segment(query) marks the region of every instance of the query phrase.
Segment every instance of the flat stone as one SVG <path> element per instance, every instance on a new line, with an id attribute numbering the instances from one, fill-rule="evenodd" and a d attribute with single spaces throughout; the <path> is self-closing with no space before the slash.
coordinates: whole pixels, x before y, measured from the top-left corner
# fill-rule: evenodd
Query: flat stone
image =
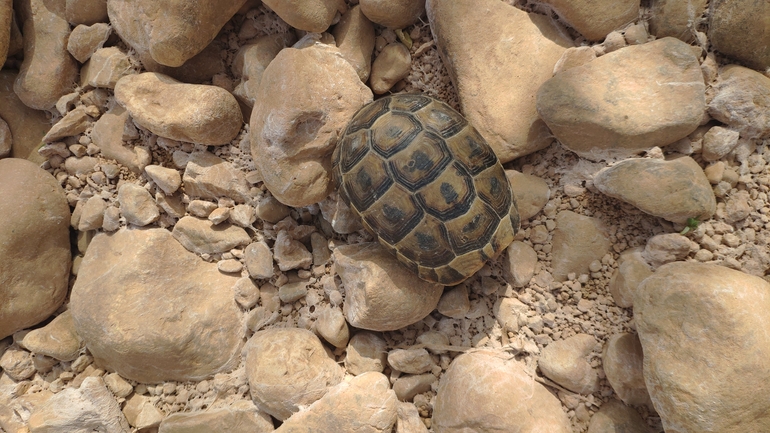
<path id="1" fill-rule="evenodd" d="M 96 23 L 104 23 L 108 22 L 107 6 L 105 1 L 101 0 L 65 0 L 65 16 L 68 22 L 74 25 L 92 25 Z"/>
<path id="2" fill-rule="evenodd" d="M 120 398 L 124 398 L 131 394 L 134 389 L 132 385 L 116 373 L 109 373 L 103 377 L 104 382 L 107 387 L 116 397 Z"/>
<path id="3" fill-rule="evenodd" d="M 338 348 L 346 348 L 350 337 L 350 331 L 342 311 L 336 308 L 326 307 L 319 314 L 315 326 L 316 332 L 327 342 Z"/>
<path id="4" fill-rule="evenodd" d="M 578 334 L 566 339 L 553 342 L 544 348 L 538 361 L 538 366 L 545 376 L 562 386 L 576 393 L 587 395 L 597 391 L 599 387 L 599 380 L 597 371 L 591 367 L 587 358 L 593 350 L 597 343 L 593 336 L 586 334 Z"/>
<path id="5" fill-rule="evenodd" d="M 123 413 L 131 426 L 138 430 L 154 429 L 158 427 L 163 417 L 163 413 L 157 408 L 153 404 L 149 396 L 137 394 L 133 394 L 128 398 L 123 406 Z"/>
<path id="6" fill-rule="evenodd" d="M 533 175 L 529 175 L 518 172 L 514 170 L 505 170 L 507 176 L 516 201 L 517 210 L 522 221 L 528 220 L 541 211 L 550 198 L 550 190 L 547 184 L 543 179 Z"/>
<path id="7" fill-rule="evenodd" d="M 26 348 L 35 354 L 48 356 L 61 361 L 72 361 L 76 359 L 84 342 L 78 335 L 75 329 L 73 320 L 69 310 L 59 315 L 42 328 L 35 329 L 26 334 L 23 339 L 23 343 Z"/>
<path id="8" fill-rule="evenodd" d="M 256 433 L 269 433 L 275 431 L 269 415 L 258 410 L 252 402 L 240 400 L 228 407 L 213 409 L 192 413 L 175 413 L 168 416 L 161 421 L 158 433 L 182 433 L 205 432 Z"/>
<path id="9" fill-rule="evenodd" d="M 561 18 L 590 41 L 598 41 L 605 38 L 607 34 L 614 30 L 619 29 L 638 18 L 639 10 L 639 3 L 633 0 L 614 1 L 610 0 L 602 1 L 579 0 L 575 1 L 563 0 L 545 0 L 544 3 L 550 5 Z"/>
<path id="10" fill-rule="evenodd" d="M 125 217 L 127 223 L 142 227 L 147 225 L 155 221 L 159 218 L 160 214 L 154 200 L 148 191 L 144 188 L 136 184 L 130 183 L 124 183 L 118 190 L 118 201 L 120 205 L 121 214 Z"/>
<path id="11" fill-rule="evenodd" d="M 210 220 L 189 216 L 185 216 L 179 220 L 172 230 L 172 233 L 175 239 L 188 250 L 200 254 L 213 254 L 226 252 L 236 247 L 248 244 L 251 240 L 247 232 L 242 228 L 225 223 L 214 225 Z"/>
<path id="12" fill-rule="evenodd" d="M 0 339 L 43 321 L 59 308 L 66 296 L 71 262 L 69 232 L 70 212 L 64 192 L 54 177 L 30 161 L 14 158 L 0 159 L 0 218 L 0 298 L 14 302 L 0 302 Z"/>
<path id="13" fill-rule="evenodd" d="M 282 230 L 277 235 L 274 245 L 274 258 L 281 271 L 286 271 L 294 269 L 308 269 L 312 263 L 312 255 L 302 243 L 293 239 L 286 231 Z"/>
<path id="14" fill-rule="evenodd" d="M 14 92 L 14 83 L 17 76 L 16 72 L 8 70 L 0 70 L 0 117 L 8 124 L 13 140 L 10 156 L 15 158 L 26 159 L 39 164 L 47 160 L 37 152 L 42 139 L 52 126 L 45 112 L 28 107 Z"/>
<path id="15" fill-rule="evenodd" d="M 595 260 L 600 260 L 610 249 L 611 244 L 603 226 L 598 219 L 577 214 L 571 211 L 561 211 L 556 218 L 556 226 L 553 234 L 552 263 L 552 276 L 558 281 L 564 281 L 569 273 L 589 274 L 589 264 Z"/>
<path id="16" fill-rule="evenodd" d="M 688 44 L 673 38 L 664 38 L 653 42 L 632 46 L 607 54 L 588 63 L 559 73 L 542 85 L 537 94 L 537 111 L 559 141 L 570 150 L 587 159 L 596 160 L 626 157 L 656 146 L 665 146 L 685 137 L 698 127 L 705 111 L 705 85 L 698 60 Z"/>
<path id="17" fill-rule="evenodd" d="M 14 347 L 12 347 L 5 350 L 0 358 L 0 368 L 2 368 L 5 375 L 6 375 L 15 381 L 22 381 L 30 378 L 34 375 L 36 371 L 32 355 L 27 351 Z"/>
<path id="18" fill-rule="evenodd" d="M 640 247 L 635 249 L 624 251 L 621 255 L 618 261 L 618 268 L 611 278 L 609 285 L 609 290 L 616 305 L 623 308 L 629 308 L 633 306 L 633 301 L 635 293 L 639 285 L 646 278 L 652 275 L 652 270 L 646 260 L 642 257 Z"/>
<path id="19" fill-rule="evenodd" d="M 78 224 L 78 230 L 83 231 L 95 230 L 103 227 L 104 215 L 108 205 L 100 196 L 93 196 L 86 201 L 81 214 Z"/>
<path id="20" fill-rule="evenodd" d="M 231 289 L 239 278 L 220 273 L 214 264 L 205 262 L 175 241 L 168 229 L 122 229 L 111 235 L 97 234 L 90 243 L 71 294 L 70 307 L 76 330 L 99 365 L 126 378 L 147 383 L 171 380 L 178 381 L 199 380 L 218 372 L 232 368 L 237 363 L 244 332 L 240 311 L 234 300 Z M 164 296 L 158 296 L 159 287 Z"/>
<path id="21" fill-rule="evenodd" d="M 333 253 L 336 270 L 345 286 L 346 296 L 343 311 L 349 324 L 358 328 L 379 331 L 396 330 L 418 321 L 428 315 L 437 305 L 443 290 L 443 286 L 425 281 L 399 263 L 397 259 L 377 243 L 373 242 L 338 246 Z"/>
<path id="22" fill-rule="evenodd" d="M 414 349 L 394 349 L 389 352 L 387 358 L 388 364 L 394 369 L 401 372 L 409 374 L 421 374 L 430 371 L 435 364 L 427 350 L 423 348 L 416 348 Z"/>
<path id="23" fill-rule="evenodd" d="M 709 104 L 708 113 L 714 118 L 738 131 L 743 138 L 757 138 L 770 137 L 770 79 L 758 72 L 736 65 L 729 65 L 720 69 L 719 78 L 715 86 L 716 93 Z"/>
<path id="24" fill-rule="evenodd" d="M 207 151 L 191 153 L 183 175 L 184 190 L 189 196 L 213 199 L 217 199 L 221 197 L 230 197 L 238 203 L 243 203 L 248 200 L 250 187 L 243 172 L 237 169 L 230 163 Z"/>
<path id="25" fill-rule="evenodd" d="M 641 255 L 644 260 L 651 266 L 653 270 L 666 263 L 684 260 L 689 254 L 693 246 L 691 241 L 686 237 L 678 233 L 666 233 L 657 235 L 649 238 Z"/>
<path id="26" fill-rule="evenodd" d="M 635 406 L 644 405 L 652 408 L 652 402 L 646 387 L 643 372 L 643 351 L 638 335 L 627 333 L 611 335 L 607 342 L 602 355 L 602 365 L 607 379 L 617 396 L 626 404 Z"/>
<path id="27" fill-rule="evenodd" d="M 460 0 L 450 2 L 431 0 L 426 3 L 427 14 L 443 63 L 447 67 L 460 100 L 461 110 L 491 146 L 500 160 L 504 163 L 546 147 L 552 142 L 552 136 L 536 111 L 535 98 L 538 88 L 552 76 L 554 66 L 564 51 L 573 44 L 551 20 L 543 15 L 529 14 L 507 4 L 494 0 Z M 478 44 L 478 31 L 485 28 L 485 44 Z M 530 55 L 533 50 L 538 52 L 537 56 Z M 509 72 L 501 75 L 501 69 Z"/>
<path id="28" fill-rule="evenodd" d="M 353 375 L 359 375 L 369 371 L 382 372 L 386 364 L 387 353 L 385 340 L 381 336 L 376 333 L 367 331 L 360 331 L 355 333 L 350 340 L 346 350 L 347 354 L 344 363 L 346 370 Z"/>
<path id="29" fill-rule="evenodd" d="M 713 126 L 703 135 L 702 148 L 702 156 L 705 161 L 715 161 L 725 156 L 737 146 L 740 132 L 719 126 Z"/>
<path id="30" fill-rule="evenodd" d="M 290 215 L 290 210 L 288 206 L 285 205 L 272 196 L 265 196 L 259 200 L 255 208 L 255 211 L 258 218 L 262 220 L 273 224 L 278 222 Z"/>
<path id="31" fill-rule="evenodd" d="M 81 70 L 80 84 L 84 87 L 88 87 L 107 88 L 114 89 L 117 82 L 123 77 L 135 73 L 135 69 L 127 55 L 117 47 L 98 48 L 84 65 Z"/>
<path id="32" fill-rule="evenodd" d="M 753 68 L 759 70 L 764 70 L 770 67 L 770 5 L 765 2 L 757 2 L 749 0 L 728 0 L 710 4 L 709 40 L 714 49 L 728 56 L 733 57 Z"/>
<path id="33" fill-rule="evenodd" d="M 763 279 L 717 265 L 685 262 L 675 262 L 663 266 L 641 284 L 634 301 L 634 316 L 644 355 L 644 379 L 654 405 L 665 430 L 698 431 L 763 431 L 770 429 L 770 417 L 767 411 L 767 402 L 770 397 L 770 376 L 766 367 L 770 352 L 770 323 L 764 319 L 770 305 L 770 284 Z M 708 365 L 708 369 L 692 367 Z"/>
<path id="34" fill-rule="evenodd" d="M 417 0 L 364 0 L 360 2 L 361 10 L 366 17 L 373 22 L 392 29 L 402 29 L 416 22 L 425 12 L 426 5 L 423 1 Z"/>
<path id="35" fill-rule="evenodd" d="M 244 261 L 251 278 L 260 279 L 270 279 L 273 275 L 273 255 L 268 245 L 265 242 L 262 241 L 249 244 L 244 251 Z"/>
<path id="36" fill-rule="evenodd" d="M 89 125 L 91 119 L 88 115 L 85 106 L 79 106 L 67 113 L 67 114 L 55 124 L 51 128 L 42 140 L 47 143 L 53 142 L 69 136 L 77 135 L 85 132 Z"/>
<path id="37" fill-rule="evenodd" d="M 397 397 L 401 401 L 411 401 L 415 395 L 430 391 L 433 383 L 437 382 L 437 377 L 427 372 L 426 374 L 410 375 L 399 377 L 393 384 L 393 389 Z"/>
<path id="38" fill-rule="evenodd" d="M 467 284 L 461 284 L 454 287 L 444 290 L 436 308 L 442 315 L 457 319 L 465 318 L 466 312 L 467 314 L 470 308 L 469 290 Z"/>
<path id="39" fill-rule="evenodd" d="M 598 172 L 593 179 L 594 185 L 601 193 L 631 204 L 646 213 L 680 224 L 685 224 L 688 218 L 696 218 L 702 221 L 710 219 L 716 210 L 716 198 L 709 182 L 700 166 L 691 157 L 682 157 L 668 161 L 645 158 L 628 159 Z"/>
<path id="40" fill-rule="evenodd" d="M 177 170 L 157 165 L 149 165 L 145 167 L 146 173 L 161 190 L 168 195 L 170 195 L 177 191 L 181 185 L 182 180 L 181 176 Z"/>

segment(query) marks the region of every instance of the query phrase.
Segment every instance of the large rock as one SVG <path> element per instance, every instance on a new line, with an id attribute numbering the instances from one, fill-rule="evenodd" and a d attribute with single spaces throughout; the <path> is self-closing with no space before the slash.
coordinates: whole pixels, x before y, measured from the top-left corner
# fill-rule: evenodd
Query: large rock
<path id="1" fill-rule="evenodd" d="M 402 29 L 416 22 L 422 15 L 425 11 L 426 6 L 424 1 L 420 0 L 364 0 L 360 2 L 361 10 L 366 17 L 373 22 L 392 29 Z"/>
<path id="2" fill-rule="evenodd" d="M 535 96 L 539 87 L 552 76 L 554 66 L 565 50 L 574 44 L 547 16 L 527 13 L 497 0 L 428 0 L 426 4 L 428 18 L 443 62 L 449 72 L 459 97 L 463 113 L 488 142 L 503 163 L 544 148 L 551 143 L 550 133 L 538 117 L 535 104 Z M 479 30 L 484 28 L 484 44 L 478 44 Z"/>
<path id="3" fill-rule="evenodd" d="M 274 431 L 272 420 L 269 415 L 257 409 L 252 402 L 245 400 L 240 400 L 226 407 L 213 409 L 209 408 L 204 411 L 189 413 L 177 412 L 163 419 L 158 429 L 158 433 L 190 433 L 217 432 L 240 433 L 269 433 Z"/>
<path id="4" fill-rule="evenodd" d="M 242 126 L 243 120 L 239 106 L 234 96 L 224 89 L 216 86 L 183 83 L 159 73 L 148 72 L 125 76 L 119 80 L 115 86 L 115 99 L 127 109 L 134 121 L 159 136 L 176 140 L 208 145 L 220 145 L 228 143 L 237 136 Z"/>
<path id="5" fill-rule="evenodd" d="M 304 31 L 320 33 L 326 30 L 331 24 L 337 12 L 344 12 L 346 7 L 343 1 L 339 0 L 265 0 L 264 3 L 278 15 L 282 19 L 291 26 Z"/>
<path id="6" fill-rule="evenodd" d="M 257 38 L 240 47 L 233 61 L 232 67 L 233 73 L 236 77 L 240 77 L 240 81 L 232 92 L 240 101 L 249 107 L 253 107 L 261 80 L 265 69 L 273 59 L 282 49 L 292 45 L 296 40 L 296 36 L 292 33 L 278 33 Z"/>
<path id="7" fill-rule="evenodd" d="M 682 157 L 668 161 L 645 158 L 628 159 L 598 172 L 594 178 L 594 184 L 597 189 L 608 196 L 616 198 L 635 206 L 644 212 L 676 223 L 685 224 L 688 218 L 696 218 L 702 221 L 710 218 L 716 212 L 716 198 L 709 182 L 700 166 L 691 157 Z"/>
<path id="8" fill-rule="evenodd" d="M 664 38 L 647 44 L 632 46 L 607 54 L 581 66 L 574 67 L 559 73 L 542 85 L 537 95 L 537 111 L 561 143 L 582 157 L 595 160 L 625 157 L 655 146 L 665 146 L 685 137 L 696 129 L 703 117 L 705 108 L 705 86 L 698 59 L 689 45 L 675 38 Z"/>
<path id="9" fill-rule="evenodd" d="M 607 34 L 628 24 L 635 21 L 638 17 L 639 9 L 639 2 L 635 0 L 606 0 L 602 1 L 590 0 L 546 0 L 542 2 L 551 6 L 561 18 L 590 41 L 598 41 L 605 38 Z"/>
<path id="10" fill-rule="evenodd" d="M 69 235 L 70 211 L 63 191 L 54 177 L 31 162 L 16 158 L 0 159 L 0 300 L 0 339 L 20 330 L 36 324 L 50 316 L 62 303 L 66 297 L 71 259 Z"/>
<path id="11" fill-rule="evenodd" d="M 25 159 L 40 164 L 46 159 L 38 154 L 37 150 L 41 143 L 43 138 L 51 127 L 51 123 L 44 112 L 28 107 L 16 94 L 13 89 L 17 74 L 13 71 L 3 69 L 0 73 L 0 117 L 7 123 L 11 133 L 12 141 L 11 157 Z"/>
<path id="12" fill-rule="evenodd" d="M 339 22 L 334 28 L 332 33 L 336 43 L 343 57 L 354 66 L 362 82 L 366 82 L 369 77 L 375 43 L 375 32 L 373 24 L 362 12 L 362 6 L 358 5 L 348 10 L 341 18 Z"/>
<path id="13" fill-rule="evenodd" d="M 396 330 L 421 320 L 436 308 L 443 291 L 443 285 L 422 280 L 413 272 L 401 264 L 390 253 L 377 243 L 361 243 L 340 246 L 335 249 L 333 254 L 336 270 L 340 277 L 345 288 L 346 297 L 343 309 L 348 322 L 358 328 L 379 331 Z"/>
<path id="14" fill-rule="evenodd" d="M 595 260 L 600 260 L 609 250 L 611 245 L 606 230 L 600 220 L 575 213 L 571 211 L 561 211 L 556 218 L 556 225 L 553 236 L 552 261 L 552 275 L 558 281 L 565 281 L 569 273 L 582 274 L 588 274 L 590 263 Z"/>
<path id="15" fill-rule="evenodd" d="M 231 367 L 237 362 L 244 331 L 241 321 L 241 313 L 232 295 L 232 288 L 238 278 L 220 273 L 215 264 L 205 262 L 183 248 L 166 229 L 122 229 L 113 234 L 97 234 L 91 242 L 81 265 L 70 299 L 70 306 L 77 331 L 98 364 L 129 379 L 145 382 L 198 380 Z"/>
<path id="16" fill-rule="evenodd" d="M 652 15 L 649 22 L 650 33 L 654 35 L 658 38 L 669 37 L 675 37 L 689 43 L 694 41 L 698 23 L 707 6 L 708 0 L 692 0 L 685 2 L 674 0 L 655 0 L 652 5 Z"/>
<path id="17" fill-rule="evenodd" d="M 760 70 L 764 70 L 770 67 L 770 3 L 765 1 L 749 0 L 721 0 L 710 2 L 710 12 L 709 39 L 714 49 L 724 54 L 735 58 L 753 68 Z"/>
<path id="18" fill-rule="evenodd" d="M 361 81 L 356 71 L 340 54 L 336 48 L 319 44 L 302 49 L 288 48 L 281 51 L 264 71 L 250 120 L 251 153 L 257 169 L 261 172 L 265 185 L 278 200 L 286 205 L 300 207 L 316 203 L 324 199 L 331 191 L 331 155 L 343 130 L 358 109 L 372 100 L 372 92 Z"/>
<path id="19" fill-rule="evenodd" d="M 766 318 L 770 307 L 770 285 L 763 279 L 715 265 L 686 262 L 675 262 L 663 266 L 643 282 L 634 300 L 634 315 L 644 354 L 644 378 L 656 410 L 660 416 L 665 430 L 672 432 L 725 432 L 770 431 L 770 323 Z"/>
<path id="20" fill-rule="evenodd" d="M 627 404 L 636 406 L 643 405 L 652 407 L 650 396 L 645 384 L 643 369 L 643 350 L 637 334 L 623 333 L 610 336 L 602 354 L 602 365 L 608 382 L 620 400 Z"/>
<path id="21" fill-rule="evenodd" d="M 592 335 L 584 334 L 578 334 L 566 339 L 553 342 L 543 349 L 541 356 L 538 362 L 538 366 L 544 375 L 555 382 L 576 393 L 587 395 L 597 391 L 599 387 L 598 372 L 590 366 L 588 358 L 597 342 Z"/>
<path id="22" fill-rule="evenodd" d="M 174 238 L 188 250 L 200 254 L 209 254 L 222 253 L 230 250 L 233 248 L 246 245 L 250 243 L 251 239 L 247 232 L 242 228 L 225 222 L 220 224 L 216 225 L 210 220 L 191 216 L 183 216 L 174 227 L 172 233 Z"/>
<path id="23" fill-rule="evenodd" d="M 567 433 L 572 431 L 570 423 L 559 402 L 545 387 L 535 381 L 522 364 L 506 354 L 489 351 L 478 351 L 460 355 L 454 359 L 439 382 L 432 418 L 433 431 L 437 433 L 462 433 L 471 431 L 494 432 L 534 432 Z"/>
<path id="24" fill-rule="evenodd" d="M 0 65 L 4 64 L 7 57 L 10 41 L 10 31 L 13 18 L 13 0 L 2 0 L 0 3 L 0 29 L 4 30 L 0 34 Z"/>
<path id="25" fill-rule="evenodd" d="M 739 131 L 741 136 L 745 138 L 763 138 L 770 137 L 770 78 L 750 69 L 736 65 L 729 65 L 722 68 L 719 72 L 719 80 L 715 86 L 716 94 L 709 104 L 709 115 Z"/>
<path id="26" fill-rule="evenodd" d="M 228 0 L 224 1 L 202 0 L 108 0 L 107 4 L 109 19 L 121 39 L 137 51 L 144 62 L 151 60 L 160 64 L 173 67 L 180 66 L 204 49 L 215 37 L 227 21 L 239 10 L 246 0 Z"/>
<path id="27" fill-rule="evenodd" d="M 20 99 L 29 107 L 43 110 L 52 109 L 60 97 L 74 90 L 78 75 L 78 66 L 76 61 L 67 50 L 67 41 L 70 34 L 70 26 L 63 16 L 65 0 L 50 1 L 42 0 L 24 0 L 17 2 L 18 14 L 23 24 L 24 42 L 24 59 L 14 86 L 14 90 Z"/>

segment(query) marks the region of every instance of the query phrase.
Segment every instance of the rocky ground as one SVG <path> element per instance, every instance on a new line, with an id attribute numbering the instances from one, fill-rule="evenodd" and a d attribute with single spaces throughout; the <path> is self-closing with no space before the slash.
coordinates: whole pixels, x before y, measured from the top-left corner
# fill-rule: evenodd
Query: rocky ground
<path id="1" fill-rule="evenodd" d="M 747 0 L 671 2 L 451 0 L 174 1 L 0 0 L 0 263 L 0 432 L 360 431 L 375 432 L 547 431 L 552 432 L 769 432 L 770 271 L 770 142 L 770 4 Z M 523 222 L 511 246 L 464 283 L 449 288 L 419 279 L 378 245 L 337 195 L 331 176 L 331 154 L 345 126 L 359 108 L 384 93 L 419 92 L 441 99 L 461 111 L 488 141 L 506 168 Z"/>

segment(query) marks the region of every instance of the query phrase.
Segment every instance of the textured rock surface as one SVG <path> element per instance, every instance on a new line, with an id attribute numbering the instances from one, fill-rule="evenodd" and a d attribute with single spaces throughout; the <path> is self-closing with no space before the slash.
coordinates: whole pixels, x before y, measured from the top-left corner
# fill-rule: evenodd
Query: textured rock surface
<path id="1" fill-rule="evenodd" d="M 662 38 L 668 36 L 677 38 L 689 43 L 695 41 L 696 24 L 706 9 L 708 0 L 692 0 L 685 2 L 673 0 L 659 0 L 653 2 L 652 15 L 649 24 L 650 32 L 658 38 Z"/>
<path id="2" fill-rule="evenodd" d="M 598 412 L 592 417 L 588 428 L 587 433 L 612 433 L 616 432 L 629 433 L 649 433 L 650 429 L 644 420 L 633 408 L 626 406 L 615 400 L 612 400 L 602 405 Z"/>
<path id="3" fill-rule="evenodd" d="M 418 0 L 364 0 L 360 2 L 361 9 L 365 16 L 373 22 L 392 29 L 401 29 L 417 21 L 425 11 L 425 2 Z"/>
<path id="4" fill-rule="evenodd" d="M 70 211 L 62 189 L 52 176 L 29 161 L 14 158 L 0 159 L 0 299 L 4 300 L 0 305 L 0 339 L 17 331 L 36 324 L 50 316 L 62 303 L 67 293 L 71 257 L 69 235 Z"/>
<path id="5" fill-rule="evenodd" d="M 44 327 L 32 330 L 24 336 L 23 343 L 24 347 L 33 353 L 48 356 L 63 361 L 72 361 L 76 359 L 83 345 L 82 339 L 77 335 L 72 317 L 70 311 L 65 311 L 54 319 Z"/>
<path id="6" fill-rule="evenodd" d="M 281 33 L 259 37 L 239 49 L 233 62 L 233 73 L 241 79 L 233 91 L 234 95 L 242 102 L 249 106 L 253 107 L 261 79 L 265 69 L 280 50 L 296 42 L 296 37 L 291 33 Z"/>
<path id="7" fill-rule="evenodd" d="M 162 421 L 158 429 L 158 433 L 184 433 L 207 432 L 256 433 L 266 433 L 273 432 L 274 428 L 270 416 L 256 408 L 252 402 L 242 401 L 227 408 L 212 409 L 195 413 L 176 413 L 169 416 Z"/>
<path id="8" fill-rule="evenodd" d="M 87 347 L 100 364 L 130 379 L 149 383 L 166 380 L 197 380 L 231 367 L 236 360 L 243 336 L 240 313 L 230 290 L 238 278 L 220 273 L 214 264 L 204 262 L 177 243 L 166 229 L 123 229 L 111 235 L 99 234 L 92 240 L 79 271 L 76 283 L 72 290 L 70 305 L 77 332 L 85 341 Z M 163 296 L 158 295 L 158 287 L 162 288 Z"/>
<path id="9" fill-rule="evenodd" d="M 608 33 L 636 20 L 639 12 L 639 2 L 632 0 L 615 1 L 611 0 L 600 1 L 580 0 L 545 0 L 544 2 L 552 7 L 562 19 L 578 31 L 588 40 L 595 41 L 603 39 Z"/>
<path id="10" fill-rule="evenodd" d="M 184 191 L 190 196 L 216 200 L 220 197 L 230 197 L 238 203 L 243 203 L 248 199 L 250 186 L 243 172 L 237 169 L 230 163 L 225 161 L 209 152 L 194 152 L 189 157 L 183 178 L 184 184 Z"/>
<path id="11" fill-rule="evenodd" d="M 599 390 L 599 380 L 597 371 L 592 368 L 587 358 L 596 344 L 594 337 L 587 334 L 577 334 L 569 338 L 551 343 L 543 349 L 541 357 L 538 362 L 538 366 L 545 376 L 568 389 L 579 394 L 589 394 Z"/>
<path id="12" fill-rule="evenodd" d="M 589 272 L 589 266 L 592 261 L 601 259 L 610 249 L 610 241 L 601 222 L 594 218 L 577 214 L 571 211 L 563 211 L 557 214 L 555 230 L 553 236 L 552 265 L 553 269 L 552 274 L 557 281 L 564 281 L 569 273 L 583 274 Z"/>
<path id="13" fill-rule="evenodd" d="M 624 403 L 635 406 L 644 405 L 652 407 L 649 393 L 646 387 L 643 372 L 643 352 L 639 338 L 636 334 L 625 333 L 612 335 L 608 340 L 602 355 L 603 368 L 608 381 L 617 395 Z"/>
<path id="14" fill-rule="evenodd" d="M 337 11 L 344 12 L 346 7 L 343 1 L 337 0 L 268 0 L 263 2 L 274 11 L 279 16 L 291 26 L 301 30 L 319 33 L 325 31 L 331 24 Z"/>
<path id="15" fill-rule="evenodd" d="M 39 111 L 29 107 L 22 102 L 16 94 L 13 89 L 17 74 L 9 70 L 1 70 L 0 75 L 0 118 L 6 122 L 10 131 L 13 141 L 10 156 L 15 158 L 28 159 L 33 162 L 40 163 L 46 159 L 36 152 L 43 138 L 52 125 L 43 111 Z"/>
<path id="16" fill-rule="evenodd" d="M 733 57 L 755 69 L 762 70 L 770 67 L 770 6 L 767 2 L 748 0 L 723 0 L 710 3 L 710 16 L 709 39 L 715 49 L 723 54 Z"/>
<path id="17" fill-rule="evenodd" d="M 363 83 L 368 80 L 371 68 L 371 64 L 375 43 L 375 33 L 373 23 L 362 13 L 360 4 L 348 10 L 341 18 L 339 23 L 335 26 L 332 33 L 336 43 L 343 57 L 353 65 Z"/>
<path id="18" fill-rule="evenodd" d="M 644 352 L 644 377 L 654 405 L 667 431 L 718 431 L 723 432 L 762 431 L 770 429 L 770 418 L 767 411 L 770 394 L 767 361 L 770 350 L 770 328 L 763 318 L 770 307 L 770 285 L 762 279 L 716 265 L 677 262 L 663 266 L 643 282 L 635 298 L 634 307 L 637 328 Z"/>
<path id="19" fill-rule="evenodd" d="M 536 176 L 521 173 L 514 170 L 506 170 L 506 174 L 511 184 L 511 188 L 516 199 L 517 208 L 521 221 L 528 220 L 537 214 L 543 208 L 550 198 L 551 194 L 548 186 L 544 180 Z"/>
<path id="20" fill-rule="evenodd" d="M 709 115 L 739 131 L 744 138 L 763 137 L 770 137 L 770 78 L 750 69 L 735 65 L 728 65 L 719 70 L 719 80 L 716 85 L 716 94 L 709 104 Z"/>
<path id="21" fill-rule="evenodd" d="M 247 232 L 242 228 L 225 223 L 217 225 L 206 219 L 198 218 L 191 216 L 185 216 L 178 221 L 172 232 L 175 239 L 188 250 L 200 254 L 208 253 L 208 254 L 225 252 L 235 247 L 248 244 L 251 240 Z"/>

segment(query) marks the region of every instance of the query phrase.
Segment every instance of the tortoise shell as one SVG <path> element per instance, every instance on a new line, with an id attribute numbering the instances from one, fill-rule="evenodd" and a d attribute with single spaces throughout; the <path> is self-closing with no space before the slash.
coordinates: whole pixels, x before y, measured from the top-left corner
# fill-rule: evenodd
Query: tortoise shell
<path id="1" fill-rule="evenodd" d="M 362 220 L 364 226 L 378 237 L 380 243 L 423 279 L 446 285 L 459 284 L 480 269 L 488 259 L 497 255 L 511 243 L 519 226 L 519 216 L 509 182 L 502 166 L 491 148 L 473 126 L 459 113 L 443 102 L 423 95 L 400 94 L 381 98 L 361 108 L 352 118 L 336 148 L 333 158 L 333 172 L 342 198 Z"/>

